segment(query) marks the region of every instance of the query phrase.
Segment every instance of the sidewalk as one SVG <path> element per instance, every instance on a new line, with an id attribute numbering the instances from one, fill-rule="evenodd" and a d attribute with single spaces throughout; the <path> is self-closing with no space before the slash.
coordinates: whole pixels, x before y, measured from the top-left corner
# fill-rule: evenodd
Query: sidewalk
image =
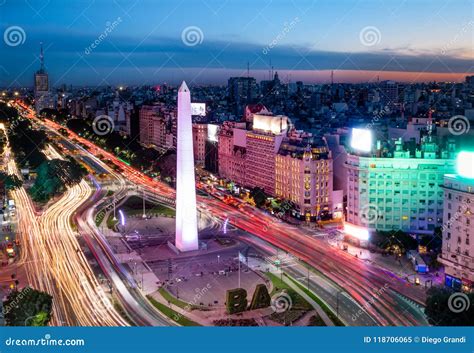
<path id="1" fill-rule="evenodd" d="M 408 282 L 413 284 L 415 281 L 415 277 L 420 278 L 420 286 L 425 286 L 429 283 L 442 285 L 444 280 L 444 269 L 440 269 L 435 271 L 431 271 L 426 274 L 418 273 L 414 270 L 411 262 L 404 256 L 396 259 L 394 255 L 387 255 L 385 256 L 376 252 L 371 252 L 367 249 L 358 247 L 353 244 L 341 241 L 335 242 L 333 239 L 329 244 L 340 249 L 343 244 L 348 246 L 347 251 L 349 254 L 357 257 L 362 260 L 380 268 L 382 270 L 391 272 L 404 280 L 408 277 Z M 437 272 L 439 276 L 435 276 Z"/>

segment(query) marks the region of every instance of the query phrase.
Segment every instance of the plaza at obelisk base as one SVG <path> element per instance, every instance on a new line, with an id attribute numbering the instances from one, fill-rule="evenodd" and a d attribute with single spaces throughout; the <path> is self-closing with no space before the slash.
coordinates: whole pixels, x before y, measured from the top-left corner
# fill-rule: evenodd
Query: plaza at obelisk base
<path id="1" fill-rule="evenodd" d="M 193 147 L 191 108 L 191 101 L 189 89 L 184 80 L 178 92 L 177 143 L 177 164 L 176 187 L 176 232 L 175 245 L 177 249 L 183 252 L 187 251 L 198 250 L 198 238 L 197 217 L 196 200 L 195 177 Z"/>

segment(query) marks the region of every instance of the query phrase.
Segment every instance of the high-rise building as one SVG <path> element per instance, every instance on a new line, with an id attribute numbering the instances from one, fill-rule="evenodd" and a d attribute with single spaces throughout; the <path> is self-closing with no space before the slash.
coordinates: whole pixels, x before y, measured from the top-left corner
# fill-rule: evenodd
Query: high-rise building
<path id="1" fill-rule="evenodd" d="M 276 116 L 255 114 L 253 120 L 253 129 L 246 132 L 246 185 L 250 187 L 257 187 L 262 188 L 267 194 L 275 195 L 275 158 L 280 148 L 282 142 L 287 133 L 288 125 L 288 117 L 280 115 Z"/>
<path id="2" fill-rule="evenodd" d="M 204 167 L 205 160 L 206 154 L 206 142 L 208 135 L 208 125 L 205 123 L 193 123 L 192 129 L 193 137 L 193 141 L 194 159 L 196 166 Z"/>
<path id="3" fill-rule="evenodd" d="M 332 185 L 332 163 L 331 154 L 324 140 L 319 140 L 315 142 L 313 137 L 309 134 L 293 132 L 290 136 L 283 141 L 276 156 L 275 167 L 275 195 L 293 202 L 299 212 L 299 216 L 304 218 L 308 221 L 314 220 L 319 216 L 321 211 L 332 212 L 332 194 L 333 190 Z"/>
<path id="4" fill-rule="evenodd" d="M 190 251 L 199 249 L 198 240 L 196 194 L 194 164 L 192 131 L 191 104 L 190 92 L 184 80 L 178 92 L 178 109 L 177 132 L 177 164 L 176 187 L 176 231 L 175 246 L 181 251 Z"/>
<path id="5" fill-rule="evenodd" d="M 372 156 L 366 156 L 352 153 L 347 155 L 347 221 L 353 224 L 384 231 L 395 230 L 400 230 L 423 234 L 432 234 L 435 228 L 441 226 L 443 217 L 443 191 L 440 186 L 443 182 L 444 174 L 454 172 L 454 145 L 450 142 L 445 149 L 439 150 L 436 143 L 424 140 L 419 148 L 411 150 L 403 145 L 402 140 L 397 140 L 394 152 L 389 151 L 381 155 L 379 150 Z"/>
<path id="6" fill-rule="evenodd" d="M 154 147 L 159 150 L 165 150 L 173 148 L 176 146 L 176 126 L 174 122 L 176 113 L 174 110 L 168 109 L 163 103 L 157 103 L 153 105 L 145 105 L 141 107 L 139 114 L 139 135 L 140 143 L 145 145 Z"/>
<path id="7" fill-rule="evenodd" d="M 380 99 L 383 106 L 392 107 L 399 102 L 399 86 L 397 82 L 391 81 L 384 81 L 379 84 L 380 91 Z"/>
<path id="8" fill-rule="evenodd" d="M 42 43 L 41 42 L 40 57 L 40 69 L 34 73 L 34 87 L 35 109 L 38 114 L 42 109 L 49 108 L 53 109 L 56 108 L 56 100 L 54 96 L 50 93 L 49 86 L 49 78 L 48 74 L 45 69 L 44 62 L 44 55 Z"/>
<path id="9" fill-rule="evenodd" d="M 233 181 L 238 184 L 243 185 L 247 185 L 246 174 L 246 152 L 247 148 L 246 127 L 246 123 L 242 122 L 239 123 L 235 122 L 226 121 L 222 125 L 218 133 L 218 166 L 219 174 L 222 178 L 226 178 Z"/>
<path id="10" fill-rule="evenodd" d="M 443 187 L 444 193 L 444 220 L 442 229 L 443 233 L 442 248 L 442 253 L 439 257 L 439 261 L 444 265 L 445 275 L 445 285 L 456 290 L 462 289 L 468 291 L 474 290 L 474 233 L 473 229 L 474 219 L 474 175 L 470 178 L 466 178 L 456 174 L 445 175 Z"/>
<path id="11" fill-rule="evenodd" d="M 245 106 L 252 103 L 256 100 L 258 92 L 256 79 L 252 77 L 231 77 L 228 81 L 228 86 L 229 102 L 232 107 L 237 115 L 241 115 L 243 112 Z"/>

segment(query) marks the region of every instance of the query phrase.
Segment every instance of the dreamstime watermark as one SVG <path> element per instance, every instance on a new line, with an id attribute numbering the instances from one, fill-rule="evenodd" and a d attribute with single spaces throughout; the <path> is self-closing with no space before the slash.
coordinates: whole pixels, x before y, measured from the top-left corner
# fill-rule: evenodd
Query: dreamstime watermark
<path id="1" fill-rule="evenodd" d="M 4 41 L 8 46 L 15 47 L 24 44 L 26 40 L 26 34 L 23 28 L 19 26 L 9 26 L 4 32 Z"/>
<path id="2" fill-rule="evenodd" d="M 203 31 L 199 27 L 195 26 L 189 26 L 185 28 L 184 28 L 181 34 L 181 38 L 183 43 L 187 46 L 192 47 L 193 47 L 203 43 L 204 37 Z"/>
<path id="3" fill-rule="evenodd" d="M 211 283 L 207 283 L 207 285 L 202 288 L 195 288 L 195 294 L 191 300 L 187 304 L 183 309 L 188 312 L 192 311 L 193 307 L 196 306 L 200 305 L 201 301 L 201 300 L 209 291 L 212 287 Z M 177 313 L 173 316 L 173 320 L 178 321 L 184 316 L 179 313 Z"/>
<path id="4" fill-rule="evenodd" d="M 389 287 L 388 283 L 385 283 L 385 285 L 379 289 L 375 291 L 373 295 L 369 298 L 369 300 L 365 302 L 361 309 L 358 310 L 357 313 L 353 314 L 351 318 L 353 320 L 351 321 L 356 321 L 365 311 L 374 305 L 375 301 L 383 295 L 383 294 Z"/>
<path id="5" fill-rule="evenodd" d="M 271 306 L 272 310 L 276 313 L 282 313 L 288 311 L 292 308 L 293 303 L 291 298 L 288 293 L 287 293 L 283 291 L 273 295 L 271 299 Z"/>
<path id="6" fill-rule="evenodd" d="M 3 307 L 4 315 L 8 314 L 10 311 L 17 307 L 18 307 L 21 302 L 32 290 L 30 287 L 26 287 L 21 291 L 19 292 L 13 300 Z"/>
<path id="7" fill-rule="evenodd" d="M 380 110 L 377 110 L 373 112 L 373 116 L 370 123 L 367 124 L 366 129 L 371 129 L 375 123 L 378 123 L 385 115 L 390 113 L 391 111 L 389 107 L 388 106 L 384 106 L 384 108 Z"/>
<path id="8" fill-rule="evenodd" d="M 105 40 L 108 36 L 122 21 L 121 17 L 117 17 L 117 19 L 112 22 L 108 21 L 106 23 L 106 27 L 102 33 L 87 47 L 84 50 L 84 54 L 88 55 L 101 44 L 103 40 Z"/>
<path id="9" fill-rule="evenodd" d="M 465 116 L 461 115 L 455 115 L 448 120 L 448 129 L 451 134 L 457 136 L 468 133 L 470 129 L 470 123 L 468 119 Z"/>
<path id="10" fill-rule="evenodd" d="M 282 31 L 275 37 L 273 39 L 267 46 L 262 49 L 262 54 L 266 55 L 274 48 L 280 43 L 280 41 L 284 39 L 290 31 L 294 28 L 296 24 L 300 22 L 300 21 L 299 17 L 295 17 L 294 19 L 289 22 L 285 22 Z"/>
<path id="11" fill-rule="evenodd" d="M 453 221 L 457 221 L 469 208 L 468 204 L 464 203 L 458 208 L 458 209 L 450 218 L 447 222 L 444 222 L 441 228 L 443 233 L 444 232 L 451 227 L 452 224 L 453 226 Z"/>
<path id="12" fill-rule="evenodd" d="M 10 337 L 5 340 L 5 345 L 8 346 L 85 346 L 85 339 L 53 339 L 50 334 L 45 334 L 44 338 L 34 339 L 17 339 Z"/>
<path id="13" fill-rule="evenodd" d="M 370 47 L 379 44 L 381 41 L 381 33 L 379 29 L 377 27 L 373 26 L 366 26 L 360 31 L 359 35 L 359 39 L 362 45 Z"/>
<path id="14" fill-rule="evenodd" d="M 360 210 L 360 217 L 361 221 L 365 224 L 372 224 L 376 223 L 380 215 L 380 211 L 378 207 L 376 205 L 370 204 L 365 204 Z"/>
<path id="15" fill-rule="evenodd" d="M 460 313 L 469 309 L 471 304 L 469 297 L 464 293 L 459 292 L 451 294 L 448 300 L 448 309 L 454 313 Z"/>
<path id="16" fill-rule="evenodd" d="M 94 133 L 100 136 L 102 136 L 106 135 L 110 133 L 114 130 L 115 125 L 113 120 L 110 116 L 106 115 L 98 115 L 94 120 L 92 124 L 92 126 Z"/>
<path id="17" fill-rule="evenodd" d="M 474 27 L 474 20 L 472 20 L 467 23 L 463 25 L 460 31 L 445 45 L 443 47 L 441 50 L 441 55 L 445 55 L 449 49 L 453 47 L 459 40 L 462 36 L 468 32 L 472 31 L 472 27 Z"/>

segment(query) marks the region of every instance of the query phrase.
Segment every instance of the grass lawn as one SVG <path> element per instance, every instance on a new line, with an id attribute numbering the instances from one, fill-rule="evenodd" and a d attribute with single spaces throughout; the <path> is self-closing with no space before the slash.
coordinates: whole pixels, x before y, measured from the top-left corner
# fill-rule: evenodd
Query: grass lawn
<path id="1" fill-rule="evenodd" d="M 147 299 L 151 302 L 153 306 L 168 317 L 182 326 L 202 326 L 197 323 L 183 316 L 179 313 L 171 309 L 167 306 L 159 302 L 149 295 L 147 295 Z"/>
<path id="2" fill-rule="evenodd" d="M 183 309 L 188 308 L 193 308 L 193 306 L 179 299 L 174 296 L 163 287 L 161 287 L 158 291 L 164 298 L 165 299 L 175 305 Z"/>
<path id="3" fill-rule="evenodd" d="M 285 274 L 284 275 L 293 283 L 307 295 L 317 303 L 319 304 L 319 305 L 328 316 L 333 323 L 337 326 L 345 326 L 344 324 L 330 308 L 316 295 L 315 294 L 300 283 L 291 277 Z"/>
<path id="4" fill-rule="evenodd" d="M 118 219 L 114 220 L 113 218 L 113 214 L 111 213 L 107 219 L 107 225 L 108 229 L 109 229 L 113 230 L 118 223 Z"/>
<path id="5" fill-rule="evenodd" d="M 308 311 L 313 309 L 312 305 L 309 303 L 287 284 L 281 281 L 280 277 L 272 273 L 268 272 L 266 274 L 272 282 L 273 286 L 273 289 L 269 296 L 271 296 L 283 290 L 289 295 L 292 301 L 292 309 L 300 310 L 304 310 Z"/>
<path id="6" fill-rule="evenodd" d="M 102 210 L 100 212 L 96 214 L 95 221 L 96 226 L 99 227 L 102 222 L 104 218 L 106 213 L 104 212 L 106 211 Z"/>

